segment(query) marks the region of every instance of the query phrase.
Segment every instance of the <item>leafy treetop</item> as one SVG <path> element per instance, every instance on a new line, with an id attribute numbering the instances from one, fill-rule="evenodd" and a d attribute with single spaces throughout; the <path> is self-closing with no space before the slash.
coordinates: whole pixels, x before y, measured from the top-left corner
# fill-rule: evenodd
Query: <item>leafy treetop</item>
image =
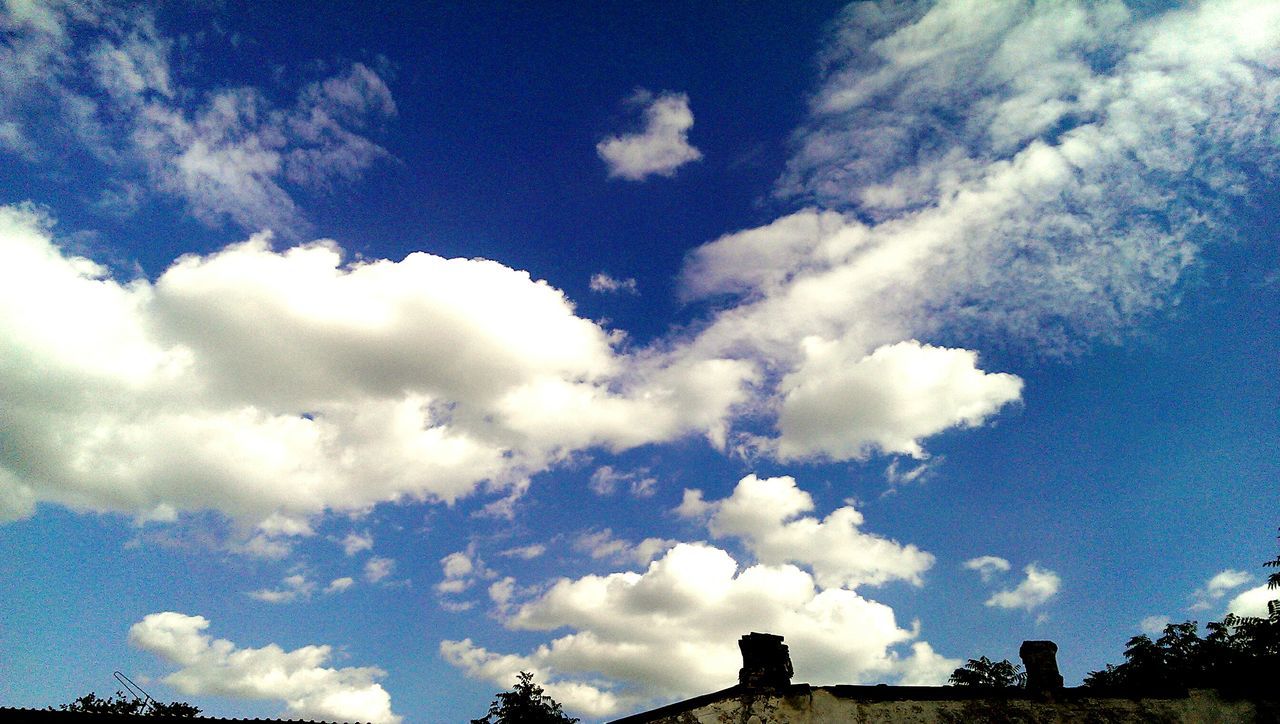
<path id="1" fill-rule="evenodd" d="M 483 718 L 471 720 L 471 724 L 552 724 L 563 723 L 572 724 L 580 720 L 564 715 L 561 705 L 545 694 L 543 688 L 532 682 L 533 674 L 526 672 L 520 672 L 517 682 L 512 691 L 498 693 L 487 714 Z"/>
<path id="2" fill-rule="evenodd" d="M 1007 660 L 993 662 L 983 655 L 978 659 L 969 659 L 964 666 L 955 670 L 949 678 L 949 684 L 955 686 L 965 686 L 983 688 L 1017 688 L 1024 687 L 1026 683 L 1026 675 L 1019 666 Z"/>
<path id="3" fill-rule="evenodd" d="M 56 710 L 71 712 L 136 716 L 161 716 L 185 718 L 195 718 L 201 713 L 199 708 L 185 702 L 172 702 L 167 704 L 148 699 L 144 699 L 128 696 L 123 692 L 117 691 L 114 697 L 100 698 L 93 692 L 78 698 L 69 704 L 62 704 Z M 55 710 L 52 706 L 48 710 Z"/>

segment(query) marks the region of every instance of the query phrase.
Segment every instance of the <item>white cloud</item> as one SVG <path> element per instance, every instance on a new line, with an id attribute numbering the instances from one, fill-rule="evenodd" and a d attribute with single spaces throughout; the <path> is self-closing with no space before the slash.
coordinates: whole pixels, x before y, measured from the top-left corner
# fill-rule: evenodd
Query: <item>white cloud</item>
<path id="1" fill-rule="evenodd" d="M 643 468 L 625 472 L 617 470 L 611 466 L 605 465 L 594 471 L 589 480 L 589 487 L 595 494 L 603 496 L 613 494 L 620 484 L 626 484 L 632 495 L 638 497 L 650 497 L 655 491 L 657 480 L 649 474 L 649 469 Z"/>
<path id="2" fill-rule="evenodd" d="M 708 530 L 716 538 L 740 538 L 760 563 L 772 565 L 795 563 L 811 567 L 818 585 L 830 588 L 842 586 L 878 585 L 899 579 L 922 586 L 921 574 L 933 565 L 934 557 L 911 544 L 906 545 L 859 530 L 864 520 L 862 514 L 851 506 L 838 508 L 822 519 L 804 515 L 815 508 L 812 496 L 799 488 L 792 477 L 760 478 L 750 475 L 740 480 L 729 497 L 719 501 L 703 501 L 700 491 L 687 491 L 678 512 L 684 515 L 709 515 Z"/>
<path id="3" fill-rule="evenodd" d="M 841 460 L 866 458 L 871 450 L 925 457 L 918 440 L 956 426 L 977 426 L 1004 405 L 1020 398 L 1023 382 L 1014 375 L 985 373 L 977 368 L 977 354 L 967 350 L 936 348 L 912 340 L 884 346 L 863 357 L 857 346 L 810 337 L 803 340 L 804 359 L 778 386 L 783 396 L 778 423 L 777 456 L 783 460 L 819 457 Z"/>
<path id="4" fill-rule="evenodd" d="M 1194 611 L 1209 610 L 1230 591 L 1252 581 L 1254 577 L 1247 572 L 1231 569 L 1225 569 L 1212 577 L 1201 587 L 1192 592 L 1193 603 L 1189 608 Z"/>
<path id="5" fill-rule="evenodd" d="M 945 457 L 939 456 L 926 460 L 917 462 L 904 471 L 900 469 L 901 458 L 894 457 L 884 471 L 885 479 L 888 485 L 883 496 L 896 492 L 899 487 L 919 482 L 922 483 L 930 478 L 945 459 Z"/>
<path id="6" fill-rule="evenodd" d="M 1010 562 L 1003 558 L 990 555 L 985 555 L 965 561 L 963 567 L 970 570 L 974 570 L 978 572 L 984 582 L 989 582 L 996 573 L 1001 573 L 1009 571 L 1011 567 Z"/>
<path id="7" fill-rule="evenodd" d="M 1231 225 L 1230 204 L 1205 205 L 1204 192 L 1227 199 L 1250 193 L 1280 174 L 1272 128 L 1280 117 L 1270 99 L 1280 94 L 1280 8 L 1268 0 L 1220 0 L 1160 13 L 1130 13 L 1121 2 L 873 4 L 851 5 L 833 29 L 810 119 L 795 136 L 798 149 L 777 192 L 814 205 L 760 227 L 728 234 L 690 253 L 682 280 L 686 300 L 711 300 L 716 310 L 680 350 L 690 359 L 735 355 L 762 369 L 759 413 L 777 416 L 781 439 L 764 441 L 763 451 L 796 456 L 857 457 L 878 450 L 922 454 L 922 439 L 952 426 L 979 424 L 1016 396 L 1017 378 L 981 373 L 963 350 L 898 352 L 951 370 L 937 389 L 956 400 L 916 397 L 892 365 L 871 363 L 876 351 L 933 339 L 994 340 L 1052 354 L 1068 353 L 1096 339 L 1114 340 L 1170 299 L 1186 268 L 1197 261 L 1200 245 Z M 896 402 L 935 402 L 897 420 L 884 414 L 882 390 Z M 829 412 L 836 425 L 818 426 L 821 412 Z"/>
<path id="8" fill-rule="evenodd" d="M 694 121 L 687 95 L 682 93 L 663 93 L 656 96 L 647 91 L 639 90 L 630 99 L 628 104 L 643 108 L 645 126 L 642 132 L 609 137 L 597 144 L 597 152 L 609 167 L 609 176 L 640 181 L 651 175 L 671 177 L 680 166 L 703 157 L 701 152 L 688 143 L 688 132 Z"/>
<path id="9" fill-rule="evenodd" d="M 633 278 L 616 278 L 604 272 L 595 273 L 590 279 L 589 286 L 592 292 L 603 293 L 624 293 L 635 295 L 639 293 L 637 281 Z"/>
<path id="10" fill-rule="evenodd" d="M 13 38 L 0 52 L 0 123 L 0 146 L 32 159 L 59 146 L 80 145 L 112 171 L 116 188 L 137 189 L 144 178 L 152 190 L 182 199 L 194 215 L 214 225 L 228 219 L 246 230 L 270 227 L 291 234 L 303 220 L 287 186 L 327 189 L 334 181 L 356 180 L 371 164 L 390 155 L 363 134 L 370 126 L 397 113 L 388 87 L 376 73 L 358 62 L 331 77 L 302 86 L 291 107 L 277 107 L 255 88 L 227 86 L 206 94 L 176 85 L 171 60 L 174 41 L 163 34 L 147 9 L 124 9 L 96 4 L 42 4 L 39 23 L 13 3 L 0 10 L 0 23 Z M 131 195 L 126 206 L 107 200 L 115 210 L 137 209 L 140 199 Z M 211 34 L 196 42 L 214 42 Z"/>
<path id="11" fill-rule="evenodd" d="M 1227 606 L 1227 612 L 1240 616 L 1264 618 L 1269 616 L 1268 604 L 1273 601 L 1280 600 L 1280 591 L 1263 584 L 1244 591 L 1233 597 Z"/>
<path id="12" fill-rule="evenodd" d="M 371 550 L 373 546 L 373 537 L 367 532 L 361 533 L 351 532 L 342 540 L 341 544 L 345 555 L 352 556 L 361 551 L 366 550 Z"/>
<path id="13" fill-rule="evenodd" d="M 0 383 L 11 393 L 0 415 L 0 498 L 10 516 L 27 514 L 42 499 L 78 508 L 148 514 L 162 506 L 175 514 L 211 508 L 253 524 L 277 517 L 297 523 L 327 510 L 360 511 L 378 502 L 414 499 L 453 501 L 478 489 L 521 491 L 531 475 L 558 463 L 571 451 L 597 445 L 616 450 L 700 432 L 723 442 L 730 408 L 747 397 L 741 383 L 753 374 L 750 365 L 728 360 L 679 361 L 620 357 L 607 330 L 577 315 L 562 292 L 494 262 L 413 254 L 401 261 L 371 260 L 345 264 L 337 244 L 322 241 L 277 252 L 262 234 L 207 256 L 185 255 L 153 282 L 116 282 L 100 264 L 63 253 L 52 241 L 48 220 L 29 207 L 0 207 Z M 267 531 L 251 546 L 265 555 L 287 554 L 288 538 L 303 531 Z"/>
<path id="14" fill-rule="evenodd" d="M 545 554 L 546 547 L 541 544 L 531 544 L 526 546 L 512 548 L 502 551 L 500 555 L 518 558 L 525 560 L 531 560 Z"/>
<path id="15" fill-rule="evenodd" d="M 371 557 L 366 563 L 364 567 L 364 578 L 371 583 L 376 583 L 385 579 L 391 575 L 395 568 L 396 563 L 393 559 L 382 557 Z"/>
<path id="16" fill-rule="evenodd" d="M 226 639 L 213 639 L 203 631 L 211 625 L 206 618 L 171 612 L 148 614 L 130 629 L 129 640 L 132 645 L 150 652 L 180 668 L 162 680 L 187 695 L 215 695 L 247 699 L 283 701 L 289 717 L 371 722 L 377 724 L 400 722 L 402 718 L 392 712 L 390 696 L 376 681 L 386 673 L 374 667 L 350 667 L 338 669 L 325 667 L 334 654 L 330 646 L 309 645 L 288 652 L 273 643 L 260 648 L 241 648 Z"/>
<path id="17" fill-rule="evenodd" d="M 349 577 L 340 577 L 332 580 L 325 589 L 325 593 L 330 594 L 337 593 L 345 591 L 353 586 L 355 582 L 353 578 Z"/>
<path id="18" fill-rule="evenodd" d="M 1152 615 L 1143 618 L 1140 623 L 1140 629 L 1145 633 L 1151 636 L 1160 636 L 1166 627 L 1171 623 L 1171 619 L 1167 616 L 1157 615 Z"/>
<path id="19" fill-rule="evenodd" d="M 275 589 L 261 589 L 247 593 L 251 598 L 270 603 L 286 603 L 301 599 L 310 598 L 316 587 L 315 583 L 309 580 L 303 574 L 294 574 L 282 579 L 283 586 Z"/>
<path id="20" fill-rule="evenodd" d="M 1057 573 L 1040 567 L 1034 564 L 1030 564 L 1024 568 L 1025 577 L 1015 588 L 998 591 L 985 602 L 986 606 L 1007 609 L 1021 608 L 1029 611 L 1046 603 L 1057 594 L 1061 586 L 1061 578 Z"/>
<path id="21" fill-rule="evenodd" d="M 616 561 L 630 561 L 641 566 L 647 565 L 656 557 L 678 542 L 673 540 L 651 537 L 634 544 L 614 537 L 612 529 L 607 528 L 581 534 L 575 542 L 575 548 L 588 554 L 594 559 L 607 558 Z"/>
<path id="22" fill-rule="evenodd" d="M 819 589 L 811 575 L 792 565 L 742 567 L 725 551 L 703 544 L 679 544 L 641 573 L 631 572 L 560 580 L 542 595 L 514 609 L 505 622 L 514 629 L 548 631 L 568 626 L 572 631 L 524 655 L 492 653 L 469 639 L 441 642 L 442 656 L 469 675 L 504 685 L 520 670 L 531 670 L 552 696 L 571 710 L 593 717 L 605 717 L 660 697 L 669 698 L 712 691 L 733 684 L 741 661 L 735 640 L 747 631 L 768 631 L 786 636 L 799 680 L 826 683 L 870 682 L 890 677 L 904 682 L 938 684 L 961 662 L 937 656 L 927 644 L 919 641 L 905 657 L 892 649 L 915 635 L 897 626 L 892 610 L 844 588 Z"/>
<path id="23" fill-rule="evenodd" d="M 934 561 L 931 555 L 856 530 L 862 519 L 850 508 L 839 508 L 823 520 L 799 515 L 813 509 L 813 500 L 788 478 L 743 478 L 729 498 L 706 503 L 698 491 L 685 491 L 684 515 L 703 518 L 713 536 L 737 538 L 758 561 L 739 563 L 727 550 L 705 543 L 658 542 L 660 555 L 642 570 L 559 579 L 550 585 L 519 587 L 512 578 L 500 581 L 489 589 L 496 615 L 511 629 L 567 632 L 521 655 L 490 651 L 471 639 L 442 641 L 441 655 L 471 676 L 503 685 L 519 671 L 531 671 L 553 697 L 575 712 L 598 719 L 663 699 L 713 691 L 734 683 L 741 661 L 736 639 L 748 631 L 768 631 L 786 637 L 798 680 L 819 683 L 855 683 L 890 680 L 909 685 L 940 685 L 961 662 L 938 655 L 927 642 L 918 640 L 919 621 L 910 630 L 899 627 L 892 608 L 867 599 L 845 586 L 899 579 L 913 581 Z M 606 557 L 630 551 L 606 530 L 579 540 L 580 546 Z M 909 653 L 897 650 L 911 641 Z M 650 558 L 636 550 L 638 561 Z"/>

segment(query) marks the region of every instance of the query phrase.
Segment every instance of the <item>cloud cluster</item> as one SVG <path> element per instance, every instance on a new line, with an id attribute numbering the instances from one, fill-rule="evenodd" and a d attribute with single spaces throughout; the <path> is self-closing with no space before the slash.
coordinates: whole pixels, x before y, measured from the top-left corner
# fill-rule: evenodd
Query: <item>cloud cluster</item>
<path id="1" fill-rule="evenodd" d="M 784 456 L 854 459 L 876 449 L 920 455 L 922 438 L 951 426 L 980 424 L 1020 394 L 1016 377 L 982 372 L 965 349 L 930 349 L 932 339 L 987 341 L 1060 355 L 1096 339 L 1114 339 L 1176 294 L 1176 285 L 1211 234 L 1230 238 L 1229 203 L 1277 176 L 1280 73 L 1280 8 L 1265 0 L 1217 0 L 1157 13 L 1133 13 L 1122 2 L 858 3 L 850 6 L 834 27 L 810 118 L 795 135 L 796 151 L 776 190 L 781 198 L 813 204 L 762 226 L 727 234 L 691 252 L 681 279 L 686 300 L 707 302 L 716 311 L 684 349 L 691 358 L 737 354 L 757 362 L 764 373 L 761 405 L 777 434 L 752 446 Z M 934 405 L 898 420 L 891 413 L 919 401 Z"/>
<path id="2" fill-rule="evenodd" d="M 291 106 L 277 107 L 261 92 L 251 87 L 226 87 L 208 92 L 177 86 L 172 61 L 175 42 L 159 30 L 150 11 L 107 3 L 7 2 L 0 12 L 5 41 L 0 50 L 0 150 L 43 162 L 74 147 L 113 170 L 113 183 L 101 189 L 100 203 L 121 214 L 132 213 L 147 189 L 183 200 L 192 214 L 213 225 L 227 220 L 252 231 L 266 226 L 291 235 L 304 221 L 289 188 L 325 189 L 336 181 L 352 181 L 389 152 L 363 135 L 381 120 L 394 116 L 397 108 L 384 81 L 369 67 L 356 62 L 335 75 L 303 86 Z"/>
<path id="3" fill-rule="evenodd" d="M 813 508 L 812 500 L 788 478 L 762 480 L 752 476 L 743 479 L 729 498 L 710 503 L 688 494 L 682 512 L 703 515 L 713 536 L 739 538 L 756 559 L 755 563 L 740 562 L 724 549 L 705 543 L 669 543 L 664 554 L 639 572 L 629 571 L 562 579 L 526 601 L 512 606 L 509 585 L 503 587 L 502 619 L 510 629 L 540 631 L 571 630 L 526 654 L 505 654 L 491 651 L 471 639 L 442 641 L 441 655 L 470 675 L 504 685 L 519 670 L 533 671 L 553 696 L 574 711 L 601 718 L 657 699 L 707 692 L 732 684 L 741 662 L 735 640 L 747 631 L 768 631 L 786 636 L 799 680 L 847 683 L 892 679 L 905 684 L 941 684 L 959 662 L 939 655 L 912 630 L 900 627 L 890 607 L 867 599 L 852 590 L 852 585 L 898 580 L 916 581 L 933 560 L 931 555 L 856 530 L 862 519 L 852 508 L 841 508 L 823 519 L 796 516 Z"/>
<path id="4" fill-rule="evenodd" d="M 53 243 L 50 222 L 31 207 L 0 207 L 0 380 L 8 400 L 0 414 L 0 498 L 6 518 L 28 515 L 37 501 L 53 501 L 83 509 L 116 510 L 170 519 L 183 510 L 216 509 L 247 522 L 269 524 L 256 547 L 277 552 L 289 536 L 309 534 L 304 518 L 328 510 L 361 510 L 378 502 L 407 498 L 452 501 L 484 485 L 522 491 L 521 482 L 573 451 L 596 445 L 616 450 L 699 431 L 723 439 L 729 408 L 745 398 L 740 382 L 751 374 L 749 365 L 727 360 L 634 362 L 617 354 L 610 332 L 577 315 L 561 291 L 494 262 L 413 254 L 398 262 L 379 259 L 345 264 L 339 247 L 325 240 L 276 252 L 265 234 L 206 256 L 183 256 L 154 281 L 117 282 L 96 262 L 66 254 Z"/>
<path id="5" fill-rule="evenodd" d="M 608 137 L 596 145 L 596 151 L 609 168 L 609 177 L 619 177 L 634 181 L 641 181 L 652 175 L 671 177 L 681 165 L 701 159 L 702 153 L 688 143 L 688 132 L 694 121 L 687 95 L 682 93 L 663 93 L 656 96 L 646 90 L 638 90 L 629 100 L 630 105 L 642 108 L 645 125 L 641 132 Z"/>
<path id="6" fill-rule="evenodd" d="M 1201 587 L 1195 590 L 1192 595 L 1193 602 L 1189 608 L 1193 611 L 1202 611 L 1211 609 L 1221 601 L 1227 593 L 1252 581 L 1254 577 L 1247 572 L 1231 569 L 1226 569 L 1214 575 Z"/>
<path id="7" fill-rule="evenodd" d="M 374 667 L 349 667 L 337 669 L 325 666 L 333 656 L 332 647 L 311 645 L 288 651 L 274 644 L 258 648 L 242 648 L 225 639 L 214 639 L 204 632 L 211 624 L 206 618 L 173 612 L 148 614 L 129 630 L 129 642 L 180 668 L 162 680 L 187 695 L 211 695 L 284 702 L 289 717 L 370 722 L 374 724 L 397 724 L 402 718 L 392 712 L 390 696 L 376 681 L 386 673 Z"/>
<path id="8" fill-rule="evenodd" d="M 679 512 L 687 517 L 706 516 L 708 530 L 714 538 L 735 538 L 741 541 L 759 562 L 774 565 L 796 562 L 811 569 L 818 584 L 826 588 L 877 585 L 899 580 L 922 586 L 921 575 L 933 565 L 935 557 L 912 544 L 902 545 L 894 541 L 862 531 L 863 515 L 851 505 L 838 508 L 822 519 L 806 515 L 816 508 L 812 497 L 798 487 L 792 477 L 759 478 L 750 474 L 739 482 L 730 496 L 720 501 L 704 501 L 700 490 L 686 490 Z"/>

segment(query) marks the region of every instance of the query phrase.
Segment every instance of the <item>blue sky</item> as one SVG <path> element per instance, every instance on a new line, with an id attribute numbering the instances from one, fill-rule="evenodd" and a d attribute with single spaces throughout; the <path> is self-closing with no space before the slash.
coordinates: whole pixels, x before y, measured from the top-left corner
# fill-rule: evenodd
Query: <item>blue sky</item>
<path id="1" fill-rule="evenodd" d="M 1280 8 L 1262 0 L 1192 3 L 828 3 L 515 6 L 479 3 L 301 8 L 293 3 L 129 5 L 6 0 L 0 9 L 0 412 L 0 701 L 36 707 L 114 690 L 113 670 L 125 671 L 158 698 L 190 700 L 214 715 L 410 721 L 466 721 L 527 669 L 578 717 L 604 719 L 734 683 L 738 635 L 758 629 L 785 635 L 803 682 L 940 684 L 967 657 L 1013 658 L 1022 639 L 1053 638 L 1068 683 L 1120 656 L 1126 638 L 1173 621 L 1260 610 L 1267 597 L 1258 564 L 1273 556 L 1277 506 L 1280 109 Z"/>

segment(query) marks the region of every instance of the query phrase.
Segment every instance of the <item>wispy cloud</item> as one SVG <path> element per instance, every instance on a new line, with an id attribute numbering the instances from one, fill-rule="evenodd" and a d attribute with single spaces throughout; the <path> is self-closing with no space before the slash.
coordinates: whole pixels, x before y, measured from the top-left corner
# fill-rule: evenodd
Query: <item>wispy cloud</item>
<path id="1" fill-rule="evenodd" d="M 244 229 L 272 228 L 290 237 L 305 230 L 305 220 L 288 187 L 327 189 L 336 181 L 354 181 L 373 163 L 390 155 L 363 133 L 397 111 L 387 84 L 371 68 L 357 62 L 334 76 L 302 85 L 292 106 L 278 107 L 255 87 L 225 87 L 209 92 L 177 86 L 173 60 L 174 41 L 158 28 L 154 16 L 143 8 L 120 9 L 108 4 L 8 3 L 0 19 L 7 33 L 0 53 L 0 149 L 48 164 L 70 142 L 113 171 L 114 179 L 102 188 L 100 206 L 114 214 L 128 213 L 142 205 L 142 187 L 183 200 L 192 214 L 210 224 L 232 223 Z"/>

